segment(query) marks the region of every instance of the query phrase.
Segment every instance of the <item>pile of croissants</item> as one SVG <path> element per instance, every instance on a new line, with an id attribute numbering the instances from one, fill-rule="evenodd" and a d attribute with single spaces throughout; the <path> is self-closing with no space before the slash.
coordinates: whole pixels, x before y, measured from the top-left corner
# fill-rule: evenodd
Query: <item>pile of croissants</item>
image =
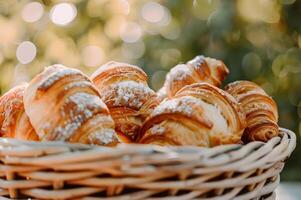
<path id="1" fill-rule="evenodd" d="M 147 74 L 140 68 L 133 65 L 111 61 L 102 66 L 89 77 L 78 70 L 58 64 L 47 67 L 29 82 L 15 87 L 3 95 L 0 99 L 0 136 L 4 137 L 38 141 L 62 141 L 97 145 L 114 146 L 120 143 L 136 143 L 166 145 L 189 145 L 207 147 L 211 147 L 224 144 L 243 143 L 254 141 L 266 141 L 279 134 L 277 105 L 265 91 L 253 82 L 245 81 L 236 81 L 225 86 L 224 90 L 220 89 L 222 82 L 230 71 L 222 61 L 202 56 L 198 56 L 184 64 L 179 64 L 172 68 L 166 77 L 164 85 L 158 92 L 153 91 L 147 84 Z"/>

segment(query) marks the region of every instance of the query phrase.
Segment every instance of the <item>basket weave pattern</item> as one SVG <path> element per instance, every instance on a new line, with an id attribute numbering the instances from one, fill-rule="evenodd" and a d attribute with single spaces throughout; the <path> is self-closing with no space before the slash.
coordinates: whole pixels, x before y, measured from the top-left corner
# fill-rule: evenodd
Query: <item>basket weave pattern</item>
<path id="1" fill-rule="evenodd" d="M 140 199 L 204 199 L 208 200 L 229 199 L 275 199 L 274 191 L 279 182 L 279 174 L 283 168 L 285 159 L 292 153 L 296 144 L 295 134 L 288 130 L 281 128 L 281 137 L 275 137 L 266 143 L 258 142 L 253 142 L 246 145 L 227 145 L 211 148 L 185 147 L 164 147 L 144 145 L 120 145 L 116 148 L 71 144 L 60 142 L 46 142 L 40 143 L 36 142 L 20 141 L 12 139 L 0 139 L 0 154 L 1 158 L 0 171 L 1 176 L 0 183 L 0 196 L 7 198 L 68 199 L 127 199 L 131 200 Z"/>

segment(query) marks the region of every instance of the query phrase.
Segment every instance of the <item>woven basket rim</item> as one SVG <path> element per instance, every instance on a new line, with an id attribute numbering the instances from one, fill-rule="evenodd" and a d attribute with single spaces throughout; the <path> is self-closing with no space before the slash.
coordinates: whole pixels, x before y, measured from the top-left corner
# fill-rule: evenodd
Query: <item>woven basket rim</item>
<path id="1" fill-rule="evenodd" d="M 73 144 L 62 142 L 35 142 L 4 138 L 0 138 L 0 155 L 1 159 L 0 172 L 5 175 L 0 180 L 1 195 L 8 195 L 12 198 L 17 198 L 19 193 L 26 196 L 41 199 L 57 199 L 57 194 L 63 199 L 69 199 L 68 195 L 76 191 L 73 197 L 88 197 L 101 191 L 106 191 L 107 196 L 117 195 L 115 199 L 131 199 L 136 195 L 146 195 L 135 199 L 153 198 L 152 196 L 161 191 L 170 191 L 165 198 L 179 199 L 193 199 L 204 193 L 209 194 L 214 190 L 214 197 L 205 199 L 211 200 L 222 199 L 251 199 L 270 195 L 270 199 L 275 199 L 274 191 L 280 180 L 279 175 L 283 168 L 285 159 L 289 157 L 296 145 L 296 135 L 288 129 L 280 128 L 281 136 L 273 138 L 267 142 L 253 142 L 243 145 L 224 145 L 211 148 L 184 146 L 175 146 L 171 147 L 139 144 L 121 144 L 116 147 L 108 147 L 79 144 Z M 135 188 L 137 193 L 133 192 L 122 194 L 123 188 Z M 173 198 L 180 190 L 190 191 L 189 193 Z M 65 183 L 73 185 L 71 190 L 65 187 Z M 98 176 L 103 173 L 109 173 L 110 177 Z M 169 180 L 164 178 L 175 177 L 179 178 Z M 45 186 L 53 186 L 53 189 L 45 188 Z M 221 180 L 215 178 L 221 176 Z"/>
<path id="2" fill-rule="evenodd" d="M 256 141 L 245 144 L 234 144 L 222 145 L 210 148 L 191 146 L 165 146 L 138 144 L 120 144 L 115 147 L 110 147 L 62 142 L 52 141 L 43 142 L 25 141 L 7 138 L 0 138 L 0 154 L 5 155 L 28 157 L 28 156 L 37 161 L 39 156 L 50 155 L 50 161 L 58 161 L 57 157 L 64 157 L 66 153 L 67 158 L 81 156 L 86 155 L 88 161 L 90 157 L 95 159 L 95 155 L 100 158 L 107 157 L 120 157 L 128 155 L 134 155 L 150 159 L 154 162 L 158 159 L 162 159 L 166 157 L 166 159 L 182 163 L 202 162 L 204 166 L 219 167 L 217 170 L 227 171 L 227 169 L 233 167 L 231 164 L 238 160 L 245 160 L 241 163 L 244 167 L 236 164 L 236 170 L 245 171 L 259 167 L 264 164 L 267 168 L 272 163 L 283 161 L 288 158 L 296 147 L 296 134 L 286 128 L 280 128 L 280 136 L 272 138 L 267 143 Z M 249 152 L 258 151 L 256 158 L 244 158 L 248 153 Z M 76 165 L 76 158 L 70 160 Z M 260 159 L 260 162 L 252 163 L 251 160 L 255 161 Z M 78 161 L 82 161 L 82 158 L 78 158 Z M 249 166 L 245 164 L 249 162 Z"/>

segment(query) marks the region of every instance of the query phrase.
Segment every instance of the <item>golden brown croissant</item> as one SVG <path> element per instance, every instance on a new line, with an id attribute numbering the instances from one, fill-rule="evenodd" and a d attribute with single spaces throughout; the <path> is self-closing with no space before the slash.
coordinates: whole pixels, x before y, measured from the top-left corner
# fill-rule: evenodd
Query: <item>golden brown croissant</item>
<path id="1" fill-rule="evenodd" d="M 76 143 L 95 144 L 112 146 L 116 145 L 119 141 L 118 137 L 114 130 L 114 122 L 110 115 L 106 105 L 102 101 L 97 90 L 89 79 L 78 70 L 65 67 L 57 64 L 46 68 L 43 72 L 39 74 L 31 81 L 24 94 L 24 100 L 25 110 L 29 117 L 32 124 L 41 140 L 58 140 Z"/>
<path id="2" fill-rule="evenodd" d="M 222 144 L 237 143 L 241 142 L 241 136 L 245 127 L 245 116 L 240 106 L 232 96 L 226 92 L 214 86 L 207 83 L 196 83 L 186 86 L 176 93 L 174 97 L 170 99 L 166 99 L 157 106 L 151 115 L 144 124 L 140 134 L 140 143 L 153 143 L 163 145 L 193 145 L 209 147 Z"/>
<path id="3" fill-rule="evenodd" d="M 157 96 L 157 97 L 159 101 L 160 102 L 166 98 L 167 98 L 166 87 L 164 86 L 161 88 L 156 92 Z"/>
<path id="4" fill-rule="evenodd" d="M 0 99 L 0 133 L 1 137 L 8 137 L 12 138 L 37 141 L 38 137 L 30 122 L 28 117 L 26 114 L 24 109 L 23 98 L 24 91 L 28 84 L 23 84 L 13 88 L 3 95 Z"/>
<path id="5" fill-rule="evenodd" d="M 177 91 L 178 91 L 185 86 L 191 84 L 200 82 L 204 82 L 209 83 L 215 86 L 220 87 L 222 82 L 229 73 L 228 69 L 222 61 L 207 57 L 201 56 L 197 56 L 185 64 L 180 64 L 171 69 L 169 73 L 167 74 L 164 86 L 168 97 L 171 97 L 175 95 Z"/>
<path id="6" fill-rule="evenodd" d="M 279 133 L 279 128 L 277 124 L 278 118 L 278 113 L 277 106 L 273 99 L 266 94 L 264 90 L 254 83 L 249 81 L 237 81 L 226 85 L 226 90 L 236 98 L 242 106 L 246 115 L 247 126 L 243 135 L 244 142 L 257 141 L 262 141 L 266 142 L 271 138 L 277 136 Z"/>
<path id="7" fill-rule="evenodd" d="M 133 141 L 136 139 L 136 136 L 140 129 L 144 120 L 152 111 L 154 107 L 159 103 L 155 92 L 147 86 L 147 76 L 144 71 L 137 67 L 129 64 L 112 61 L 100 67 L 96 72 L 92 74 L 91 78 L 101 94 L 102 99 L 108 107 L 115 122 L 115 129 L 117 133 L 126 135 L 127 137 Z"/>

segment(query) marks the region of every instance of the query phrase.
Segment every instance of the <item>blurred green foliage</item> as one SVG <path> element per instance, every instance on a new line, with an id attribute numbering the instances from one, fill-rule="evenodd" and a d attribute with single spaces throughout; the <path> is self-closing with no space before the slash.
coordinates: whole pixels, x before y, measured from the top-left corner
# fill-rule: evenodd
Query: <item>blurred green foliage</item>
<path id="1" fill-rule="evenodd" d="M 178 0 L 158 1 L 93 0 L 87 1 L 75 0 L 69 1 L 69 10 L 54 10 L 55 6 L 62 2 L 55 0 L 45 0 L 33 5 L 31 1 L 23 1 L 12 0 L 8 1 L 0 1 L 0 95 L 14 85 L 24 81 L 28 81 L 45 66 L 55 63 L 61 63 L 67 66 L 78 68 L 89 74 L 102 64 L 110 60 L 125 61 L 142 67 L 149 75 L 149 83 L 155 90 L 160 88 L 169 69 L 178 63 L 185 62 L 197 55 L 202 54 L 223 60 L 229 68 L 231 72 L 225 83 L 243 79 L 251 80 L 261 85 L 277 102 L 279 107 L 280 125 L 295 131 L 300 139 L 301 121 L 301 1 L 289 0 L 245 0 L 229 1 L 207 0 L 182 1 Z M 301 149 L 299 145 L 293 155 L 288 162 L 282 176 L 283 180 L 301 180 Z M 26 45 L 21 48 L 24 41 L 30 41 L 35 47 Z M 64 15 L 68 15 L 65 20 Z"/>

